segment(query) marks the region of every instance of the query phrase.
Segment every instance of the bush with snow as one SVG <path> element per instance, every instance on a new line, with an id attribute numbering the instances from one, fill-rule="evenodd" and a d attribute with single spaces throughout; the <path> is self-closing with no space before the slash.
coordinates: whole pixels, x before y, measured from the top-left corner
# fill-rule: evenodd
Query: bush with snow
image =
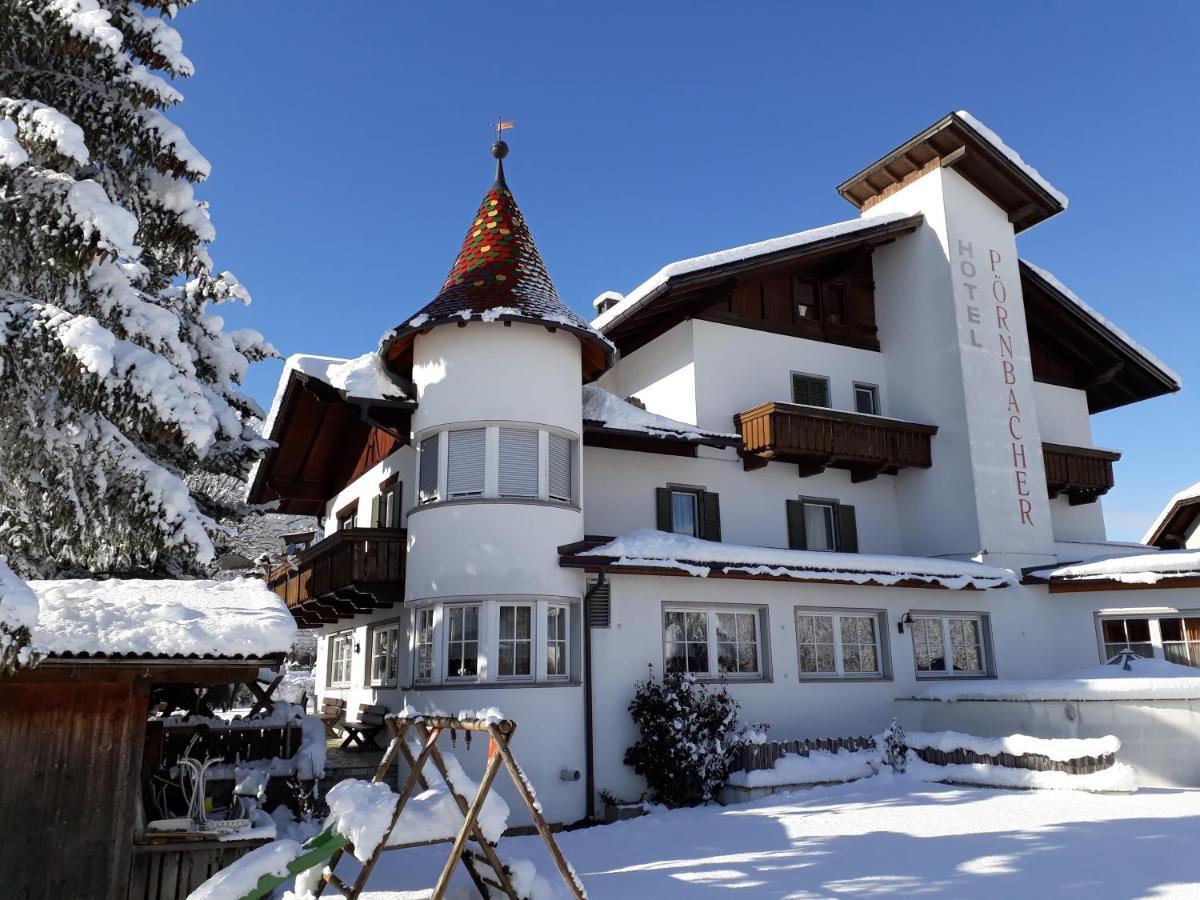
<path id="1" fill-rule="evenodd" d="M 739 743 L 738 704 L 722 686 L 718 691 L 711 691 L 688 675 L 668 673 L 658 682 L 651 673 L 645 681 L 637 683 L 629 710 L 639 729 L 638 741 L 626 750 L 624 762 L 645 779 L 652 799 L 669 806 L 692 805 L 712 799 L 725 782 L 731 753 Z"/>

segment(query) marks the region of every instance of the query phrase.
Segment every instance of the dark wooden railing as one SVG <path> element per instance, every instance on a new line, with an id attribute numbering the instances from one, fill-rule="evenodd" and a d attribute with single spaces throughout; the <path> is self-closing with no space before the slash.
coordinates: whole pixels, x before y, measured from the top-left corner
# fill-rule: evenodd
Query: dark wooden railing
<path id="1" fill-rule="evenodd" d="M 1043 457 L 1049 494 L 1052 499 L 1060 494 L 1067 494 L 1070 505 L 1092 503 L 1114 486 L 1113 465 L 1122 456 L 1118 452 L 1093 448 L 1075 447 L 1043 442 Z"/>
<path id="2" fill-rule="evenodd" d="M 771 460 L 797 463 L 802 475 L 816 474 L 828 467 L 848 469 L 853 481 L 865 481 L 881 474 L 893 474 L 906 467 L 928 468 L 932 465 L 931 438 L 938 430 L 933 426 L 819 407 L 770 401 L 735 416 L 735 424 L 743 439 L 743 461 L 747 469 L 756 468 Z"/>
<path id="3" fill-rule="evenodd" d="M 302 626 L 330 622 L 376 608 L 384 608 L 402 600 L 406 557 L 406 531 L 400 529 L 352 528 L 338 531 L 315 544 L 297 557 L 273 569 L 267 576 L 267 586 L 284 601 Z"/>

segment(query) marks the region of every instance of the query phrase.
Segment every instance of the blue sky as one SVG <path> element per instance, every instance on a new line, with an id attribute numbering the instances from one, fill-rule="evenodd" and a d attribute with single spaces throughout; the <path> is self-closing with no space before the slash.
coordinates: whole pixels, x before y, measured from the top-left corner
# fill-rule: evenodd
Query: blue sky
<path id="1" fill-rule="evenodd" d="M 173 117 L 214 165 L 202 192 L 216 223 L 215 263 L 238 274 L 256 298 L 250 310 L 227 312 L 231 324 L 257 326 L 285 355 L 297 351 L 356 356 L 436 294 L 491 175 L 489 124 L 499 115 L 516 120 L 508 176 L 563 298 L 583 313 L 602 289 L 628 290 L 668 261 L 855 216 L 833 189 L 840 181 L 954 108 L 970 109 L 1071 198 L 1070 210 L 1019 237 L 1021 255 L 1049 269 L 1183 375 L 1185 392 L 1093 417 L 1096 443 L 1124 451 L 1106 507 L 1111 538 L 1137 538 L 1169 495 L 1200 478 L 1200 362 L 1195 351 L 1200 315 L 1200 195 L 1194 170 L 1200 154 L 1200 114 L 1195 100 L 1200 4 L 1027 3 L 903 8 L 881 3 L 435 3 L 201 0 L 176 22 L 198 71 Z M 247 388 L 267 406 L 281 365 L 254 366 Z"/>

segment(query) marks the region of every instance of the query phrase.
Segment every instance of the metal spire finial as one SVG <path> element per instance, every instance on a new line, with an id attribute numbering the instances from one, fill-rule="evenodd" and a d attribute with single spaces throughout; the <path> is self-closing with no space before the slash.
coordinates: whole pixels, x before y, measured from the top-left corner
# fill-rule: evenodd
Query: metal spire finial
<path id="1" fill-rule="evenodd" d="M 503 169 L 503 160 L 508 154 L 508 145 L 502 138 L 503 131 L 512 129 L 516 123 L 512 121 L 505 121 L 499 116 L 495 126 L 497 139 L 492 146 L 491 153 L 497 161 L 496 184 L 500 186 L 506 187 Z"/>

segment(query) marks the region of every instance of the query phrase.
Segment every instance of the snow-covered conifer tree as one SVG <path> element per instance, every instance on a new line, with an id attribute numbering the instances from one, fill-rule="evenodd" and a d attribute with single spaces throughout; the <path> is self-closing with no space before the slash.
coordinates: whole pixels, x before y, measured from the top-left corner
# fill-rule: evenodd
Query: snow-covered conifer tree
<path id="1" fill-rule="evenodd" d="M 242 478 L 265 446 L 247 420 L 262 411 L 238 389 L 248 364 L 274 352 L 255 330 L 228 330 L 210 305 L 250 298 L 230 272 L 215 274 L 206 246 L 215 236 L 205 203 L 194 196 L 193 185 L 209 175 L 209 163 L 163 113 L 183 99 L 169 80 L 192 75 L 193 68 L 170 21 L 187 0 L 0 0 L 0 550 L 20 574 L 187 572 L 211 558 L 217 518 L 229 511 L 188 486 L 182 476 L 202 470 Z"/>

